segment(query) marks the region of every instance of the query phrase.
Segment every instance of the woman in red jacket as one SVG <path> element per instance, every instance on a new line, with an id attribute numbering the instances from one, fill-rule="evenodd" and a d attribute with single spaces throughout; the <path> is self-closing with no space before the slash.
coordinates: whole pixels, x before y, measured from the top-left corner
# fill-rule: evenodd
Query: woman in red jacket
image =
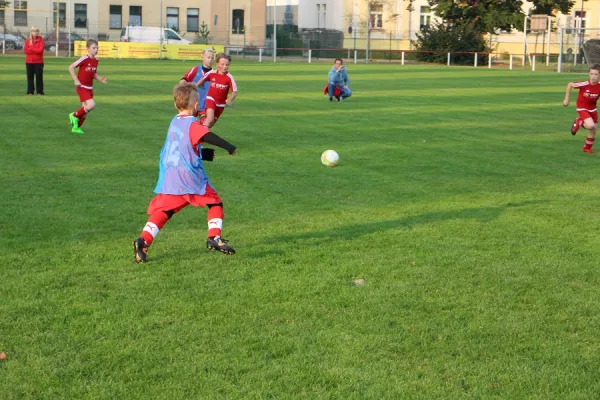
<path id="1" fill-rule="evenodd" d="M 26 55 L 26 66 L 28 86 L 27 91 L 27 95 L 33 95 L 35 87 L 37 90 L 37 95 L 44 95 L 43 82 L 43 70 L 44 64 L 43 55 L 45 48 L 45 44 L 43 39 L 40 35 L 40 30 L 34 26 L 31 29 L 30 37 L 25 42 L 24 51 Z M 34 88 L 34 74 L 36 79 L 36 83 Z"/>

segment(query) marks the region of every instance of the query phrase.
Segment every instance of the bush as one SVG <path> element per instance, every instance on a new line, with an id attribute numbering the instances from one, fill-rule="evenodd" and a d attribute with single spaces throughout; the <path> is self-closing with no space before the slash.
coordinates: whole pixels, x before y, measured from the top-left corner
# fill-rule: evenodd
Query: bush
<path id="1" fill-rule="evenodd" d="M 417 56 L 417 60 L 436 63 L 447 63 L 447 52 L 452 53 L 452 64 L 468 65 L 474 63 L 474 54 L 467 54 L 471 52 L 491 52 L 491 50 L 482 34 L 474 29 L 472 24 L 468 23 L 457 25 L 445 23 L 438 23 L 426 27 L 417 33 L 417 40 L 415 43 L 416 48 L 420 51 Z M 480 63 L 487 63 L 487 55 L 477 57 Z"/>

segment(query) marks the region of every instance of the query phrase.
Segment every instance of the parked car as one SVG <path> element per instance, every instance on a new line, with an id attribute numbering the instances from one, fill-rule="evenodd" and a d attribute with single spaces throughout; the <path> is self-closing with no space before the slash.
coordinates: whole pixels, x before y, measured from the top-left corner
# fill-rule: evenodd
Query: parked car
<path id="1" fill-rule="evenodd" d="M 176 32 L 169 28 L 162 28 L 162 36 L 160 27 L 130 26 L 122 28 L 120 42 L 132 42 L 151 43 L 156 44 L 161 43 L 161 37 L 164 44 L 191 44 L 191 41 L 183 38 Z"/>
<path id="2" fill-rule="evenodd" d="M 51 52 L 56 50 L 56 31 L 48 35 L 44 38 L 46 49 Z M 67 50 L 69 43 L 69 32 L 59 32 L 59 42 L 58 44 L 59 50 Z M 70 41 L 71 45 L 71 50 L 74 51 L 74 41 L 86 41 L 83 37 L 75 33 L 71 33 Z"/>
<path id="3" fill-rule="evenodd" d="M 0 32 L 0 47 L 2 46 L 1 42 L 5 41 L 5 49 L 7 50 L 22 49 L 24 46 L 24 39 L 15 35 L 9 34 L 1 34 Z"/>

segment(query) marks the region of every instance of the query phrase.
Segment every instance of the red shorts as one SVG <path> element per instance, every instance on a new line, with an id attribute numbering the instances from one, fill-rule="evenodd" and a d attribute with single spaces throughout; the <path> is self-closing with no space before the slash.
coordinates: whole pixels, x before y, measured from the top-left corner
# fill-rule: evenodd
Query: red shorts
<path id="1" fill-rule="evenodd" d="M 216 123 L 218 119 L 224 111 L 225 107 L 217 106 L 214 100 L 210 99 L 206 99 L 205 109 L 213 109 L 214 111 L 214 119 L 215 123 Z"/>
<path id="2" fill-rule="evenodd" d="M 167 211 L 172 210 L 176 213 L 189 205 L 196 207 L 204 207 L 207 205 L 223 203 L 222 202 L 217 192 L 211 187 L 208 184 L 204 195 L 191 194 L 181 195 L 159 194 L 154 197 L 150 203 L 147 212 L 150 215 L 158 211 Z"/>
<path id="3" fill-rule="evenodd" d="M 80 100 L 82 103 L 87 101 L 88 100 L 93 99 L 93 90 L 84 88 L 77 85 L 76 89 L 77 93 L 79 96 Z"/>
<path id="4" fill-rule="evenodd" d="M 588 118 L 592 118 L 594 122 L 594 123 L 598 123 L 598 115 L 597 111 L 589 112 L 591 111 L 585 110 L 580 110 L 582 111 L 578 111 L 579 116 L 584 120 Z"/>

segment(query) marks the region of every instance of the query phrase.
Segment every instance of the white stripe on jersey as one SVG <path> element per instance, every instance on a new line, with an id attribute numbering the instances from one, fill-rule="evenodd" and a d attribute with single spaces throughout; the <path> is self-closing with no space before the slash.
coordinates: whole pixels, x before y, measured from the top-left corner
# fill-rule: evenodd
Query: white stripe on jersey
<path id="1" fill-rule="evenodd" d="M 589 81 L 585 81 L 581 82 L 574 82 L 572 85 L 573 88 L 576 88 L 585 86 L 590 84 Z"/>
<path id="2" fill-rule="evenodd" d="M 597 110 L 597 108 L 592 110 L 584 108 L 577 108 L 576 111 L 581 111 L 596 112 Z"/>
<path id="3" fill-rule="evenodd" d="M 84 85 L 80 85 L 81 88 L 90 89 L 88 90 L 93 90 L 93 87 L 86 86 Z"/>
<path id="4" fill-rule="evenodd" d="M 77 67 L 82 63 L 89 58 L 87 55 L 85 55 L 83 56 L 74 63 L 74 66 Z"/>

